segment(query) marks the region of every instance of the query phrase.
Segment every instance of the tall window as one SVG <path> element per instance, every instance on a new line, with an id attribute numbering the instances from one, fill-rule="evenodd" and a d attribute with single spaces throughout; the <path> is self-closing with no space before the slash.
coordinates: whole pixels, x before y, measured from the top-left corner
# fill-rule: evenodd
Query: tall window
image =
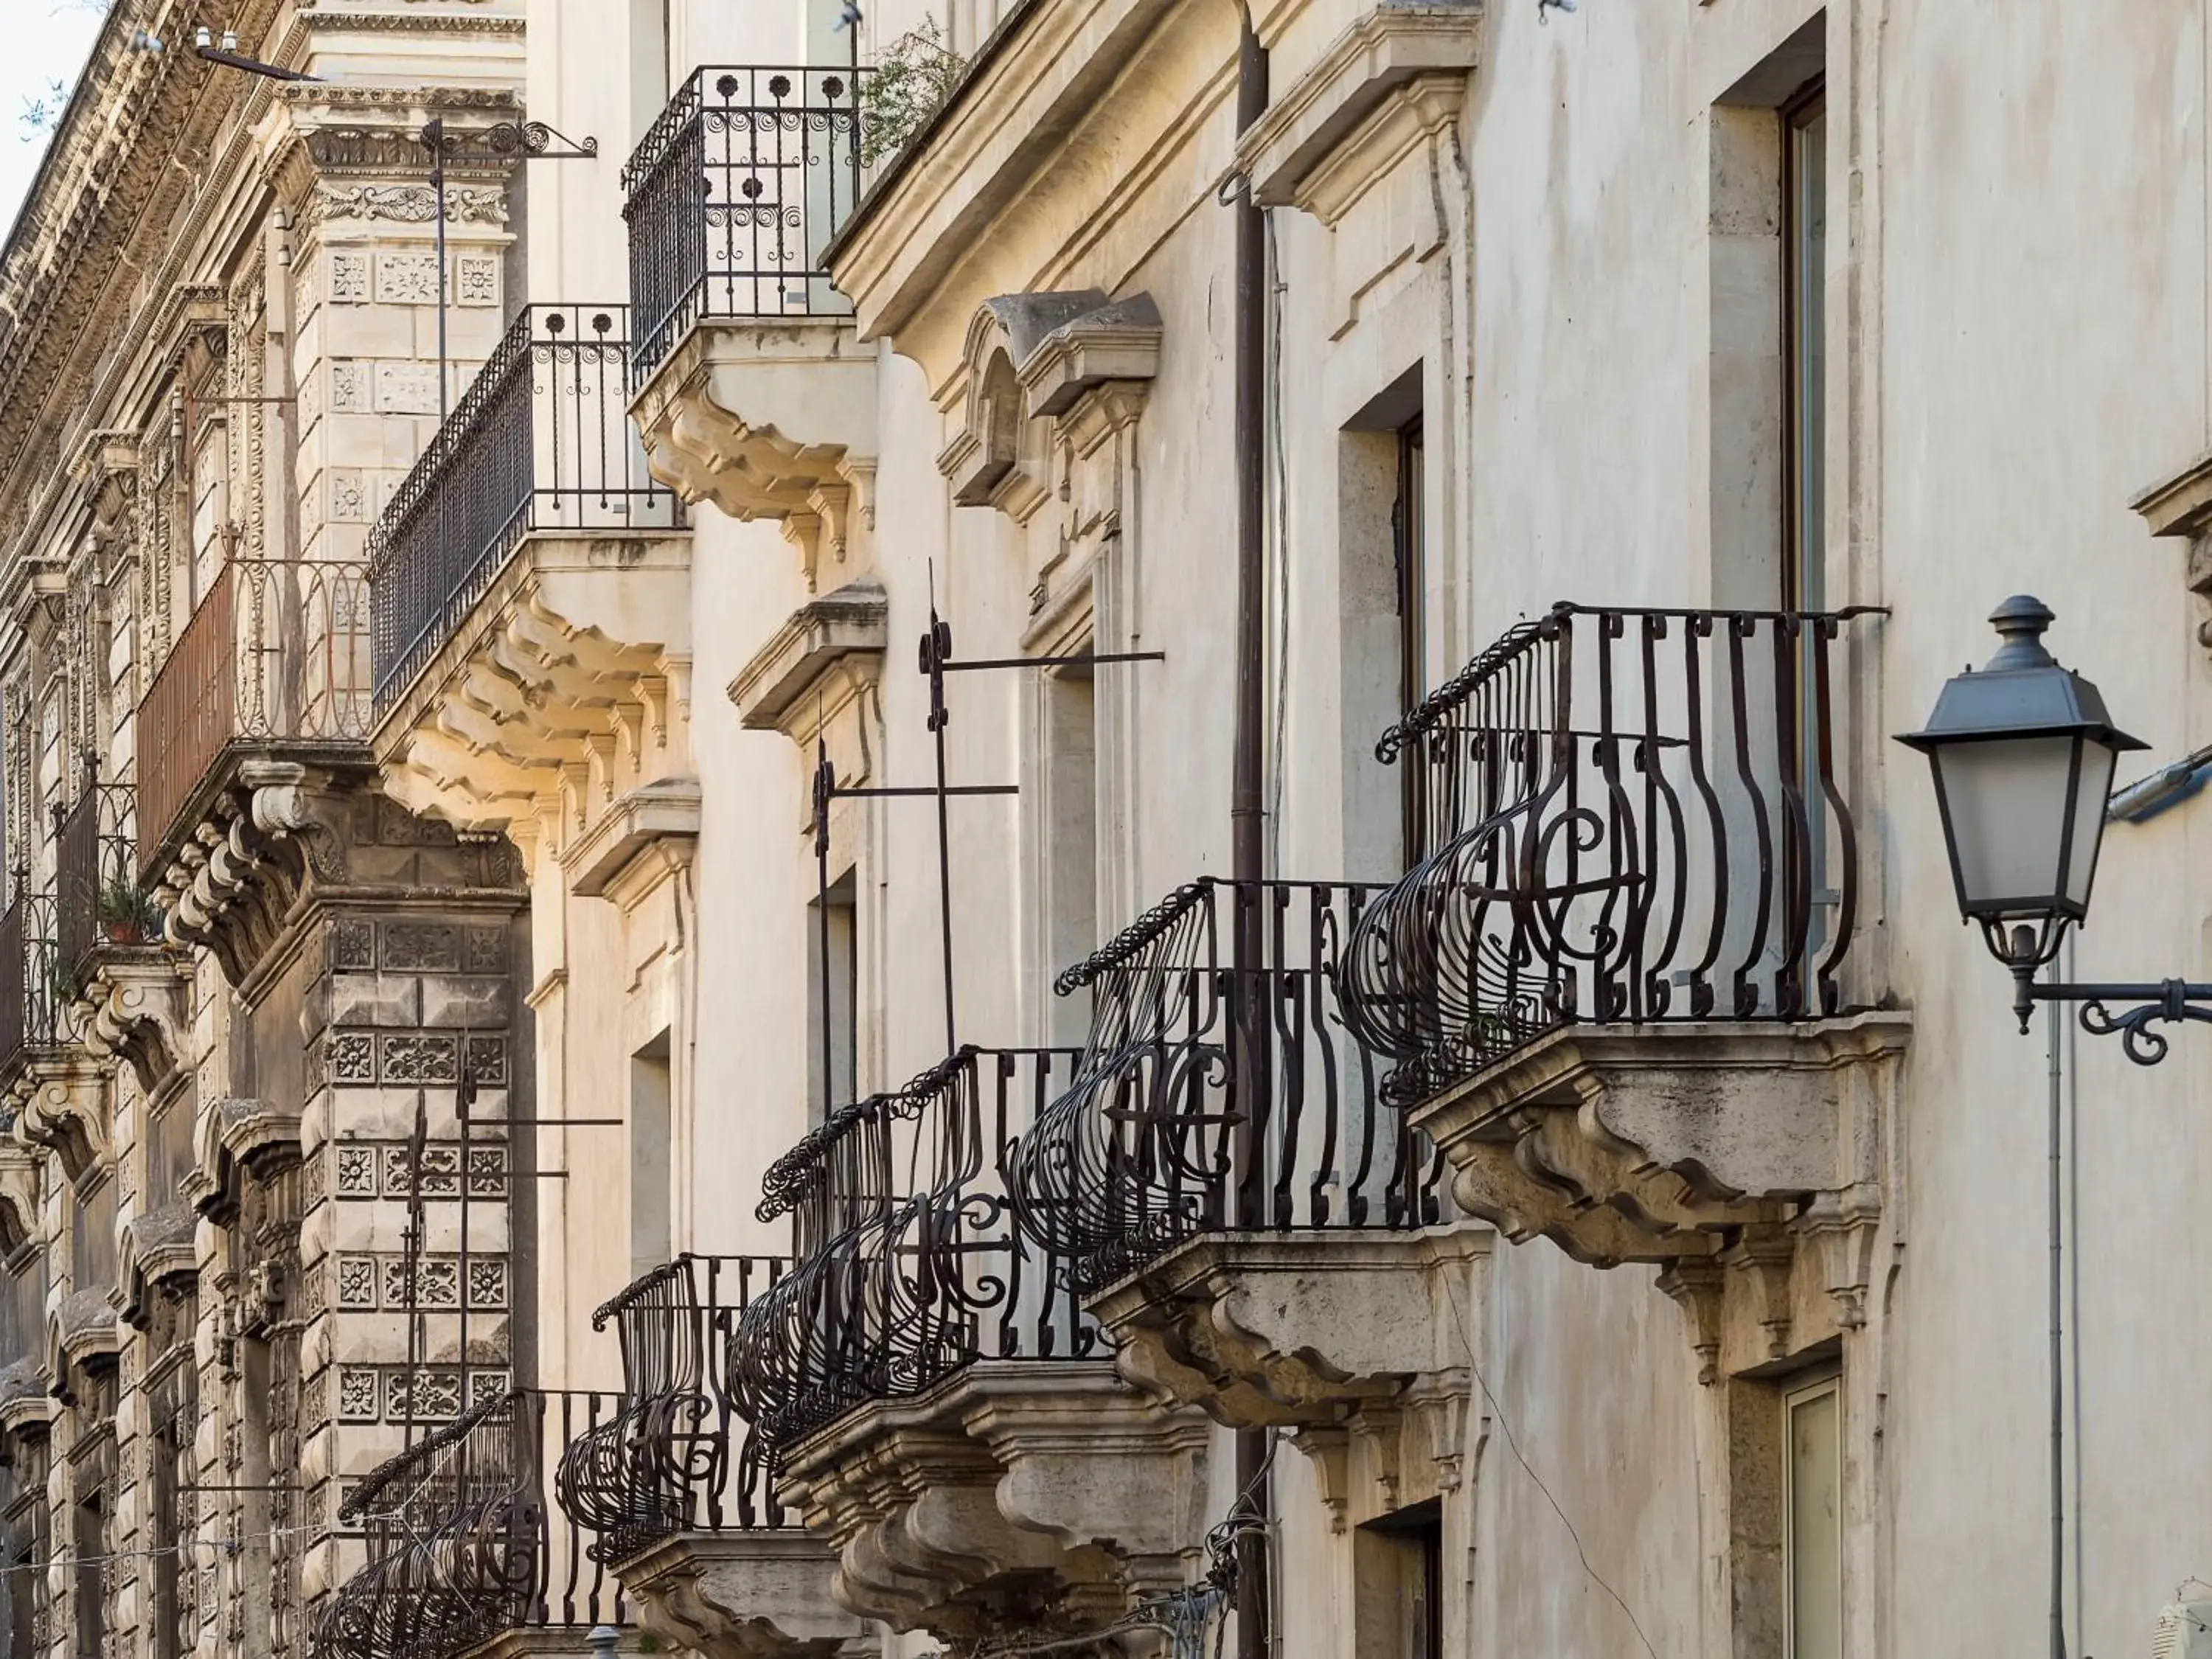
<path id="1" fill-rule="evenodd" d="M 1041 678 L 1041 811 L 1039 860 L 1043 886 L 1044 958 L 1052 974 L 1088 956 L 1098 944 L 1096 697 L 1093 675 L 1086 665 L 1047 672 Z M 1053 1042 L 1081 1042 L 1091 1012 L 1086 996 L 1047 999 L 1045 1016 Z M 1092 643 L 1085 640 L 1076 650 L 1090 650 Z"/>
<path id="2" fill-rule="evenodd" d="M 1842 1654 L 1841 1407 L 1839 1379 L 1832 1376 L 1784 1394 L 1784 1412 L 1786 1623 L 1788 1642 L 1784 1659 L 1839 1659 Z"/>
<path id="3" fill-rule="evenodd" d="M 670 1212 L 672 1082 L 668 1035 L 665 1031 L 633 1055 L 631 1066 L 629 1206 L 630 1257 L 633 1279 L 668 1261 L 672 1248 Z"/>
<path id="4" fill-rule="evenodd" d="M 1780 112 L 1783 139 L 1782 212 L 1785 451 L 1781 608 L 1804 611 L 1826 610 L 1825 472 L 1826 138 L 1824 92 L 1816 80 Z M 1787 879 L 1808 888 L 1815 918 L 1814 942 L 1825 939 L 1826 909 L 1836 902 L 1828 870 L 1828 816 L 1821 784 L 1818 690 L 1813 668 L 1817 645 L 1808 635 L 1801 642 L 1796 701 L 1798 731 L 1790 750 L 1808 830 L 1804 856 L 1788 858 Z"/>
<path id="5" fill-rule="evenodd" d="M 1443 1550 L 1441 1501 L 1433 1498 L 1385 1516 L 1357 1529 L 1353 1552 L 1355 1620 L 1354 1659 L 1442 1659 Z"/>
<path id="6" fill-rule="evenodd" d="M 818 1126 L 832 1111 L 854 1101 L 856 1085 L 858 961 L 854 875 L 849 869 L 811 905 L 808 919 L 809 996 L 808 1048 L 811 1121 Z"/>
<path id="7" fill-rule="evenodd" d="M 1425 696 L 1425 458 L 1422 422 L 1418 417 L 1397 433 L 1397 483 L 1392 523 L 1397 623 L 1398 714 L 1408 712 Z M 1425 854 L 1416 788 L 1418 768 L 1409 763 L 1401 766 L 1401 866 L 1407 868 Z"/>

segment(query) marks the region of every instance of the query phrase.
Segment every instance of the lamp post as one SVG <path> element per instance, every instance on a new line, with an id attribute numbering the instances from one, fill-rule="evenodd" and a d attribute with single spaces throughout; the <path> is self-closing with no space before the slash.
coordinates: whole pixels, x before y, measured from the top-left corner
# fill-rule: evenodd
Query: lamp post
<path id="1" fill-rule="evenodd" d="M 2086 920 L 2118 756 L 2148 745 L 2113 726 L 2095 685 L 2055 662 L 2041 641 L 2054 614 L 2037 599 L 2016 595 L 1998 606 L 1990 619 L 2005 643 L 1982 671 L 1967 670 L 1947 682 L 1926 728 L 1898 739 L 1929 756 L 1960 914 L 1982 927 L 1988 949 L 2014 975 L 2015 1011 L 2024 1034 L 2038 1001 L 2079 1003 L 2081 1028 L 2094 1035 L 2121 1034 L 2128 1057 L 2143 1066 L 2161 1061 L 2169 1046 L 2152 1022 L 2212 1021 L 2212 986 L 2173 979 L 2151 982 L 2063 983 L 2036 980 L 2036 971 L 2055 957 L 2069 927 Z"/>

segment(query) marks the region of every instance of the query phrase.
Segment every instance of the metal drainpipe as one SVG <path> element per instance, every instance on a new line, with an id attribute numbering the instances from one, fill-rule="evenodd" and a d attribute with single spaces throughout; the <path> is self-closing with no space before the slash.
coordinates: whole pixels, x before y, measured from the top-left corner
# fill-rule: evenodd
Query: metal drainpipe
<path id="1" fill-rule="evenodd" d="M 1265 549 L 1266 224 L 1246 180 L 1236 212 L 1236 461 L 1238 525 L 1236 699 L 1231 815 L 1237 961 L 1246 974 L 1257 973 L 1261 921 L 1255 884 L 1265 876 L 1264 736 L 1266 723 Z M 1262 1185 L 1256 1127 L 1266 1104 L 1265 1035 L 1256 996 L 1242 995 L 1237 1089 L 1239 1118 L 1235 1210 L 1238 1227 L 1258 1226 Z M 1237 1537 L 1237 1659 L 1271 1659 L 1268 1536 L 1264 1525 L 1245 1527 Z M 1238 131 L 1247 131 L 1265 113 L 1268 100 L 1268 64 L 1247 7 L 1243 11 L 1239 51 Z M 1270 1496 L 1264 1489 L 1268 1447 L 1265 1430 L 1243 1430 L 1236 1435 L 1236 1492 L 1250 1507 L 1239 1519 L 1265 1522 L 1271 1513 Z"/>

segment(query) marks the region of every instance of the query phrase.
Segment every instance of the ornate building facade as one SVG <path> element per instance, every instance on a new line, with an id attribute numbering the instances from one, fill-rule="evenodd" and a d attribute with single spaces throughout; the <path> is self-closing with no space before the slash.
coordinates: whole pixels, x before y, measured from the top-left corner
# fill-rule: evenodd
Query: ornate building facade
<path id="1" fill-rule="evenodd" d="M 2004 593 L 2033 587 L 2126 726 L 2201 765 L 2207 664 L 2163 551 L 2202 589 L 2209 334 L 2203 0 L 1999 20 L 1930 0 L 118 0 L 0 264 L 0 1629 L 15 1659 L 439 1659 L 678 1649 L 714 1659 L 1081 1654 L 1308 1659 L 1626 1654 L 1885 1659 L 2002 1640 L 2122 1651 L 2212 1559 L 2197 1489 L 2212 1435 L 2162 1413 L 2202 1343 L 2165 1289 L 2204 1229 L 2191 1203 L 2203 1069 L 2014 1036 L 1978 940 L 1952 927 L 1934 798 L 1895 748 Z M 2113 827 L 2076 977 L 2202 976 L 2206 907 L 2188 806 Z"/>

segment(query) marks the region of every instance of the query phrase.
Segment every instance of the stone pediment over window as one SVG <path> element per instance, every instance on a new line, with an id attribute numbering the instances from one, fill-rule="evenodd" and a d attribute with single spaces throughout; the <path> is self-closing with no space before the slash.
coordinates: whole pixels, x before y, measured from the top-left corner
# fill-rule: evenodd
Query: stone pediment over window
<path id="1" fill-rule="evenodd" d="M 240 1172 L 264 1160 L 277 1164 L 299 1154 L 301 1115 L 252 1098 L 232 1098 L 216 1101 L 201 1113 L 197 1127 L 194 1165 L 179 1181 L 179 1194 L 199 1213 L 222 1222 L 235 1211 L 239 1198 Z"/>
<path id="2" fill-rule="evenodd" d="M 1052 495 L 1054 422 L 1067 421 L 1089 394 L 1103 386 L 1141 387 L 1156 377 L 1164 330 L 1158 307 L 1146 293 L 1117 301 L 1096 289 L 1000 296 L 985 302 L 971 322 L 960 372 L 941 400 L 958 422 L 938 463 L 960 506 L 995 507 L 1024 525 Z"/>
<path id="3" fill-rule="evenodd" d="M 1325 50 L 1243 136 L 1238 145 L 1237 161 L 1261 206 L 1293 206 L 1314 214 L 1333 228 L 1364 194 L 1429 137 L 1458 118 L 1468 79 L 1478 64 L 1483 7 L 1477 0 L 1402 0 L 1375 5 Z"/>
<path id="4" fill-rule="evenodd" d="M 823 596 L 799 608 L 740 671 L 726 690 L 747 729 L 781 731 L 798 746 L 810 769 L 816 760 L 817 741 L 825 747 L 841 787 L 858 787 L 870 775 L 880 713 L 875 703 L 887 641 L 888 599 L 882 586 L 866 580 Z"/>
<path id="5" fill-rule="evenodd" d="M 40 1220 L 40 1176 L 43 1155 L 13 1140 L 0 1139 L 0 1253 L 10 1264 L 37 1244 Z"/>
<path id="6" fill-rule="evenodd" d="M 125 1322 L 145 1329 L 155 1292 L 163 1283 L 187 1281 L 197 1273 L 197 1215 L 179 1202 L 135 1217 L 124 1230 L 116 1297 Z"/>

